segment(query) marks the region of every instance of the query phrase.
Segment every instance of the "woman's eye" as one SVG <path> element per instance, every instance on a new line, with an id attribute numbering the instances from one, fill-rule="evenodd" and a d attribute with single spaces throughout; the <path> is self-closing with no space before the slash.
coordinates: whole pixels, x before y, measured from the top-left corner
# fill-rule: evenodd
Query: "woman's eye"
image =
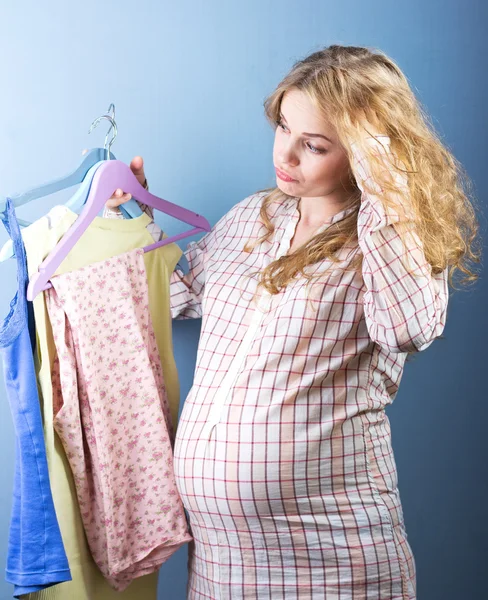
<path id="1" fill-rule="evenodd" d="M 321 154 L 325 152 L 325 150 L 318 148 L 315 147 L 309 143 L 306 143 L 307 147 L 314 153 L 319 154 Z"/>
<path id="2" fill-rule="evenodd" d="M 306 143 L 306 146 L 310 149 L 312 153 L 317 154 L 322 154 L 326 152 L 325 150 L 318 148 L 314 146 L 309 143 Z M 286 128 L 286 126 L 281 120 L 277 120 L 279 121 L 276 121 L 277 126 L 281 128 L 284 132 Z"/>

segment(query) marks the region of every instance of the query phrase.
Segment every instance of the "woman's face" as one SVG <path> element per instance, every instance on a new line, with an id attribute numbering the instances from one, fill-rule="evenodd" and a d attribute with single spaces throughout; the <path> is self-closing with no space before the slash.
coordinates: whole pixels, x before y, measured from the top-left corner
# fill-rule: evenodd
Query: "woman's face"
<path id="1" fill-rule="evenodd" d="M 350 167 L 347 155 L 340 143 L 333 128 L 324 121 L 311 101 L 303 92 L 292 88 L 283 95 L 281 106 L 281 119 L 276 129 L 273 153 L 274 166 L 277 171 L 277 186 L 288 195 L 303 198 L 325 198 L 334 204 L 340 204 L 348 200 L 352 191 L 357 189 L 350 177 Z M 279 170 L 290 176 L 295 181 L 284 181 L 280 176 Z"/>

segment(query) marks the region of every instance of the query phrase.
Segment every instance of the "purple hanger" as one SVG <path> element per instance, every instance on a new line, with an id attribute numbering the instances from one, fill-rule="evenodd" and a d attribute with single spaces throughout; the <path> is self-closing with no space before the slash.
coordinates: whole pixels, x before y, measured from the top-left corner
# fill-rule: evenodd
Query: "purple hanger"
<path id="1" fill-rule="evenodd" d="M 146 252 L 203 231 L 210 231 L 211 227 L 207 220 L 200 215 L 154 195 L 147 190 L 140 184 L 128 165 L 118 160 L 110 160 L 101 165 L 95 173 L 85 205 L 80 215 L 60 241 L 39 267 L 39 271 L 30 278 L 27 293 L 27 299 L 31 301 L 36 297 L 38 293 L 50 287 L 49 281 L 68 254 L 113 193 L 115 189 L 120 188 L 141 202 L 168 215 L 193 226 L 194 228 L 180 234 L 162 240 L 144 248 Z"/>

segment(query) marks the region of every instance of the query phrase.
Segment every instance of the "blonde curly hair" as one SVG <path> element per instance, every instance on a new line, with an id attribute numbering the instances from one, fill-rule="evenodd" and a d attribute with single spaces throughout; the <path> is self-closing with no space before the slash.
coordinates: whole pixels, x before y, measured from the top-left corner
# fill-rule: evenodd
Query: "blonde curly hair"
<path id="1" fill-rule="evenodd" d="M 408 184 L 408 205 L 413 211 L 410 215 L 433 273 L 439 273 L 448 267 L 450 286 L 455 288 L 453 276 L 457 269 L 465 274 L 460 284 L 473 283 L 479 277 L 472 269 L 472 264 L 481 262 L 481 248 L 471 182 L 462 166 L 440 140 L 428 117 L 412 91 L 405 76 L 395 62 L 379 50 L 360 47 L 332 45 L 314 53 L 296 63 L 264 103 L 266 117 L 276 129 L 280 120 L 281 101 L 286 91 L 296 89 L 306 93 L 329 124 L 333 126 L 352 164 L 351 144 L 355 142 L 371 166 L 373 179 L 382 189 L 381 199 L 385 205 L 393 207 L 408 219 L 407 214 L 394 198 L 405 198 L 405 189 L 400 189 L 391 175 L 393 168 L 406 173 Z M 357 209 L 323 232 L 316 235 L 295 251 L 274 261 L 260 273 L 260 284 L 273 294 L 279 293 L 298 275 L 310 278 L 304 268 L 325 259 L 337 262 L 336 252 L 347 245 L 357 244 L 357 220 L 361 194 L 351 197 L 351 206 L 356 205 Z M 364 122 L 379 124 L 382 132 L 390 137 L 392 152 L 397 160 L 388 171 L 365 141 Z M 251 252 L 258 245 L 272 236 L 274 228 L 267 211 L 271 204 L 288 200 L 289 196 L 276 187 L 265 190 L 260 216 L 266 233 L 257 240 L 248 242 L 244 250 Z M 359 269 L 363 260 L 359 251 L 349 267 Z M 396 225 L 399 235 L 403 237 L 408 230 Z M 366 192 L 374 191 L 366 187 Z"/>

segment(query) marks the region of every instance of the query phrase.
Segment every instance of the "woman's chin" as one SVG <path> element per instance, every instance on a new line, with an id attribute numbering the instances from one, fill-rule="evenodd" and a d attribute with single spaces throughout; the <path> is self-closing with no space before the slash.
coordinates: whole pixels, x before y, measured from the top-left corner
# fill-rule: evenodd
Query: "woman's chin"
<path id="1" fill-rule="evenodd" d="M 297 181 L 287 182 L 280 179 L 280 178 L 276 177 L 276 184 L 279 189 L 284 193 L 292 196 L 296 195 L 296 191 L 298 182 Z"/>

